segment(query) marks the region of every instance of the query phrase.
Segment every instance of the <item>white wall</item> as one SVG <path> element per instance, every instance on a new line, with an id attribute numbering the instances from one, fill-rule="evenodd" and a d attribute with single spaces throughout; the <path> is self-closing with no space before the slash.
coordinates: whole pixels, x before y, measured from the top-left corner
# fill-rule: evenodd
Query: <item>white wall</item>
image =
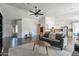
<path id="1" fill-rule="evenodd" d="M 36 20 L 35 19 L 27 18 L 22 18 L 22 36 L 24 39 L 25 34 L 29 34 L 29 32 L 33 34 L 31 35 L 34 36 L 38 33 L 36 33 L 37 31 L 37 27 L 36 29 L 37 25 L 36 27 L 37 24 L 35 24 Z"/>
<path id="2" fill-rule="evenodd" d="M 43 16 L 39 19 L 39 23 L 41 24 L 41 26 L 45 27 L 45 16 Z"/>
<path id="3" fill-rule="evenodd" d="M 18 38 L 22 38 L 22 19 L 18 19 L 17 24 L 18 29 L 17 36 Z"/>
<path id="4" fill-rule="evenodd" d="M 25 17 L 27 17 L 28 12 L 24 10 L 21 10 L 12 6 L 10 6 L 6 4 L 0 4 L 1 14 L 2 12 L 3 18 L 3 37 L 6 37 L 11 36 L 12 31 L 11 33 L 12 28 L 11 24 L 11 20 L 17 19 Z"/>
<path id="5" fill-rule="evenodd" d="M 55 22 L 55 18 L 54 17 L 44 16 L 39 20 L 39 22 L 40 24 L 45 27 L 46 30 L 51 29 L 53 26 L 54 28 Z"/>
<path id="6" fill-rule="evenodd" d="M 77 23 L 73 23 L 73 32 L 75 33 L 79 33 L 79 22 L 75 22 Z"/>
<path id="7" fill-rule="evenodd" d="M 45 26 L 47 30 L 47 26 L 49 30 L 50 29 L 55 26 L 55 18 L 54 17 L 50 17 L 46 16 L 45 19 Z"/>

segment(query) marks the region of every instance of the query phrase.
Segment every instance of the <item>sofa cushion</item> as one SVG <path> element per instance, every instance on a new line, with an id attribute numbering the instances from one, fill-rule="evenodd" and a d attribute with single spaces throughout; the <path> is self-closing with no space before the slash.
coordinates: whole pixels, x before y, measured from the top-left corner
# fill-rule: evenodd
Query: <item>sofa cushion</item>
<path id="1" fill-rule="evenodd" d="M 55 33 L 51 32 L 49 35 L 49 40 L 56 40 L 55 37 Z"/>

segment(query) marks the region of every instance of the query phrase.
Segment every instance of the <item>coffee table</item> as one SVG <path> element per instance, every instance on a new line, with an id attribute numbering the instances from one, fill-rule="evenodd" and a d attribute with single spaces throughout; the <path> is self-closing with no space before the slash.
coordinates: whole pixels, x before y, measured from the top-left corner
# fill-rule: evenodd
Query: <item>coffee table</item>
<path id="1" fill-rule="evenodd" d="M 42 46 L 46 48 L 47 56 L 48 54 L 48 47 L 51 45 L 49 43 L 44 41 L 38 40 L 36 41 L 34 41 L 33 51 L 34 51 L 35 45 Z"/>

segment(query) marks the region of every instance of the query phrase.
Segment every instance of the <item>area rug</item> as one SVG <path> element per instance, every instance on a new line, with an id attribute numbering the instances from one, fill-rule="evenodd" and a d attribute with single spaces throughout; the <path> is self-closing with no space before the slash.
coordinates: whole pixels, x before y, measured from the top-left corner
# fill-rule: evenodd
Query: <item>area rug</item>
<path id="1" fill-rule="evenodd" d="M 8 54 L 10 56 L 47 56 L 45 47 L 42 47 L 36 46 L 34 52 L 33 49 L 33 42 L 26 44 L 24 44 L 15 48 L 10 48 Z M 71 56 L 72 54 L 73 53 L 65 50 L 63 50 L 61 51 L 59 48 L 51 47 L 49 47 L 48 50 L 48 56 Z"/>

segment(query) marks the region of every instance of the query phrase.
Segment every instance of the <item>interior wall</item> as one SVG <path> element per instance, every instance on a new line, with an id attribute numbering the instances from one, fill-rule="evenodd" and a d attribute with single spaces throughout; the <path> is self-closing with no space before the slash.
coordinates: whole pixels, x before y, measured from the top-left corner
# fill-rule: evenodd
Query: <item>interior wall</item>
<path id="1" fill-rule="evenodd" d="M 35 22 L 38 22 L 34 19 L 28 18 L 22 18 L 22 38 L 24 38 L 25 34 L 29 34 L 29 32 L 33 35 L 31 36 L 35 36 L 37 33 L 37 27 L 36 29 L 37 25 Z"/>
<path id="2" fill-rule="evenodd" d="M 18 38 L 22 38 L 22 19 L 18 19 L 17 21 L 17 25 L 18 29 L 17 36 Z"/>
<path id="3" fill-rule="evenodd" d="M 46 29 L 50 29 L 55 26 L 55 18 L 54 17 L 50 17 L 46 16 L 45 19 L 45 25 Z"/>
<path id="4" fill-rule="evenodd" d="M 73 32 L 75 33 L 79 33 L 79 22 L 72 23 L 73 25 Z"/>
<path id="5" fill-rule="evenodd" d="M 11 32 L 12 28 L 11 21 L 17 19 L 25 17 L 27 17 L 28 12 L 24 10 L 19 9 L 15 7 L 5 4 L 1 3 L 3 4 L 0 4 L 1 14 L 2 12 L 3 18 L 3 38 L 6 37 L 11 36 L 12 32 L 12 30 Z"/>
<path id="6" fill-rule="evenodd" d="M 45 29 L 47 32 L 49 28 L 50 30 L 53 26 L 54 28 L 55 22 L 54 20 L 56 19 L 54 17 L 44 16 L 39 20 L 39 22 L 41 25 L 41 26 L 45 27 Z"/>
<path id="7" fill-rule="evenodd" d="M 43 16 L 39 19 L 39 23 L 41 24 L 41 26 L 45 27 L 45 16 Z"/>

